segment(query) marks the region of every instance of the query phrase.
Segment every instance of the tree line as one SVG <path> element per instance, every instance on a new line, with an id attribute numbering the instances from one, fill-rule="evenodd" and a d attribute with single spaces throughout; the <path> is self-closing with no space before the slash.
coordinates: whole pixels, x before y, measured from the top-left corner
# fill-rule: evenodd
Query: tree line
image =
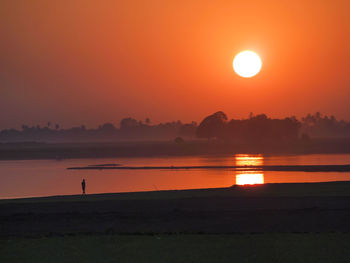
<path id="1" fill-rule="evenodd" d="M 221 111 L 219 111 L 205 118 L 200 124 L 196 131 L 197 138 L 205 138 L 209 139 L 214 138 L 227 141 L 251 141 L 274 140 L 294 140 L 298 138 L 299 130 L 302 124 L 294 117 L 290 117 L 282 119 L 274 119 L 268 118 L 265 114 L 255 115 L 251 114 L 248 119 L 236 119 L 228 120 L 226 114 Z"/>
<path id="2" fill-rule="evenodd" d="M 48 142 L 99 142 L 133 140 L 135 141 L 156 140 L 173 140 L 176 138 L 175 142 L 181 143 L 186 140 L 203 139 L 211 140 L 215 139 L 223 141 L 244 142 L 289 140 L 296 140 L 299 138 L 306 140 L 319 137 L 327 138 L 342 137 L 350 137 L 350 123 L 343 120 L 338 120 L 333 116 L 322 115 L 321 113 L 309 114 L 299 120 L 293 116 L 280 119 L 271 118 L 264 114 L 255 115 L 251 113 L 247 119 L 233 119 L 229 120 L 226 114 L 221 110 L 204 118 L 198 126 L 196 122 L 184 123 L 177 121 L 154 124 L 153 125 L 148 117 L 143 121 L 128 117 L 121 120 L 118 127 L 111 123 L 105 123 L 95 128 L 88 128 L 84 125 L 64 129 L 58 124 L 52 124 L 49 122 L 43 127 L 39 125 L 32 126 L 22 125 L 21 129 L 5 129 L 0 131 L 0 142 L 23 142 L 27 141 Z"/>
<path id="3" fill-rule="evenodd" d="M 189 140 L 194 139 L 195 131 L 197 127 L 197 123 L 182 123 L 181 121 L 177 121 L 155 124 L 151 124 L 150 118 L 147 118 L 143 121 L 128 117 L 121 120 L 118 128 L 112 123 L 105 123 L 95 128 L 88 128 L 84 125 L 64 129 L 58 124 L 52 125 L 50 121 L 44 126 L 36 125 L 32 126 L 26 125 L 22 125 L 21 129 L 5 129 L 0 131 L 0 142 L 24 142 L 28 141 L 43 142 L 99 142 L 120 141 L 131 140 L 129 141 L 158 140 L 166 140 L 173 139 L 177 137 L 182 137 Z"/>

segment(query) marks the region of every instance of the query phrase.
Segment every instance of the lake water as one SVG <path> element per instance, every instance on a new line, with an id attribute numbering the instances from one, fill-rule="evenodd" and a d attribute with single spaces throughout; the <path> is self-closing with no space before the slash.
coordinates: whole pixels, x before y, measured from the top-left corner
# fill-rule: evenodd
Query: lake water
<path id="1" fill-rule="evenodd" d="M 101 193 L 184 189 L 226 187 L 236 184 L 276 183 L 301 182 L 350 181 L 350 173 L 330 172 L 277 172 L 273 171 L 263 172 L 235 171 L 231 169 L 224 170 L 220 169 L 170 170 L 69 170 L 65 168 L 70 167 L 116 163 L 131 166 L 196 166 L 223 165 L 227 166 L 242 165 L 315 165 L 338 164 L 350 164 L 350 154 L 337 155 L 319 154 L 313 155 L 272 156 L 254 155 L 237 155 L 218 157 L 173 157 L 151 158 L 119 158 L 97 159 L 70 159 L 58 161 L 54 160 L 28 160 L 0 161 L 0 198 L 9 198 L 43 196 L 81 194 L 81 182 L 84 177 L 87 184 L 87 193 Z"/>

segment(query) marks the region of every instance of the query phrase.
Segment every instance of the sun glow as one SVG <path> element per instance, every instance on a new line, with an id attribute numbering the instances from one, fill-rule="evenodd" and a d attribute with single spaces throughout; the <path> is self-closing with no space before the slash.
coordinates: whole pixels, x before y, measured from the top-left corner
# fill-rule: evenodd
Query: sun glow
<path id="1" fill-rule="evenodd" d="M 243 51 L 236 55 L 233 62 L 233 68 L 236 73 L 240 76 L 245 78 L 249 78 L 254 76 L 260 72 L 262 66 L 262 62 L 259 56 L 259 55 L 252 51 Z"/>

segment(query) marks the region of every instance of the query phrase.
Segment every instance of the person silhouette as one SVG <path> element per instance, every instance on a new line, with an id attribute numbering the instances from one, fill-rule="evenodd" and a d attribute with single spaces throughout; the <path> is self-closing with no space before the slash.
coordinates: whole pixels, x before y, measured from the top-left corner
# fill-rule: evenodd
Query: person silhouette
<path id="1" fill-rule="evenodd" d="M 85 191 L 86 183 L 84 178 L 81 183 L 83 194 L 85 194 Z"/>

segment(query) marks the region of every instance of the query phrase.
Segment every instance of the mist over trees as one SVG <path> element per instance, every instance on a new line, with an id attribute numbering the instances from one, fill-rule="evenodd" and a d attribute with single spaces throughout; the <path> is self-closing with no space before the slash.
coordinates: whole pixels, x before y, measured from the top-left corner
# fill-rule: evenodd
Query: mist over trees
<path id="1" fill-rule="evenodd" d="M 308 135 L 312 137 L 329 138 L 327 137 L 342 138 L 346 138 L 350 137 L 350 123 L 343 120 L 337 120 L 335 116 L 330 116 L 324 115 L 319 112 L 314 113 L 316 114 L 309 114 L 302 118 L 302 123 L 301 132 Z"/>
<path id="2" fill-rule="evenodd" d="M 173 140 L 177 137 L 182 137 L 187 140 L 191 140 L 194 139 L 197 126 L 197 122 L 187 123 L 182 123 L 181 121 L 161 123 L 152 125 L 150 119 L 146 117 L 145 121 L 137 120 L 129 117 L 121 120 L 119 129 L 113 123 L 105 123 L 95 128 L 88 128 L 84 125 L 79 126 L 66 129 L 60 128 L 59 124 L 52 125 L 49 121 L 46 127 L 41 127 L 38 125 L 31 126 L 23 125 L 21 130 L 13 129 L 5 129 L 0 131 L 0 142 L 24 142 L 29 141 L 34 142 L 100 142 L 123 141 L 137 141 L 160 140 Z"/>
<path id="3" fill-rule="evenodd" d="M 59 124 L 48 122 L 46 126 L 34 125 L 35 126 L 22 125 L 21 129 L 5 129 L 0 131 L 0 142 L 102 142 L 125 141 L 143 141 L 170 140 L 180 144 L 184 143 L 188 140 L 216 140 L 234 142 L 286 141 L 296 140 L 300 138 L 303 140 L 315 138 L 343 138 L 350 137 L 350 123 L 343 120 L 338 120 L 333 116 L 322 115 L 321 113 L 309 114 L 299 120 L 293 116 L 281 119 L 276 119 L 270 118 L 264 114 L 255 115 L 251 114 L 247 119 L 228 119 L 227 115 L 221 110 L 204 118 L 198 126 L 196 122 L 184 123 L 177 121 L 155 124 L 154 125 L 148 117 L 143 121 L 128 117 L 121 120 L 118 128 L 112 123 L 105 123 L 95 128 L 88 128 L 84 125 L 63 129 Z"/>

